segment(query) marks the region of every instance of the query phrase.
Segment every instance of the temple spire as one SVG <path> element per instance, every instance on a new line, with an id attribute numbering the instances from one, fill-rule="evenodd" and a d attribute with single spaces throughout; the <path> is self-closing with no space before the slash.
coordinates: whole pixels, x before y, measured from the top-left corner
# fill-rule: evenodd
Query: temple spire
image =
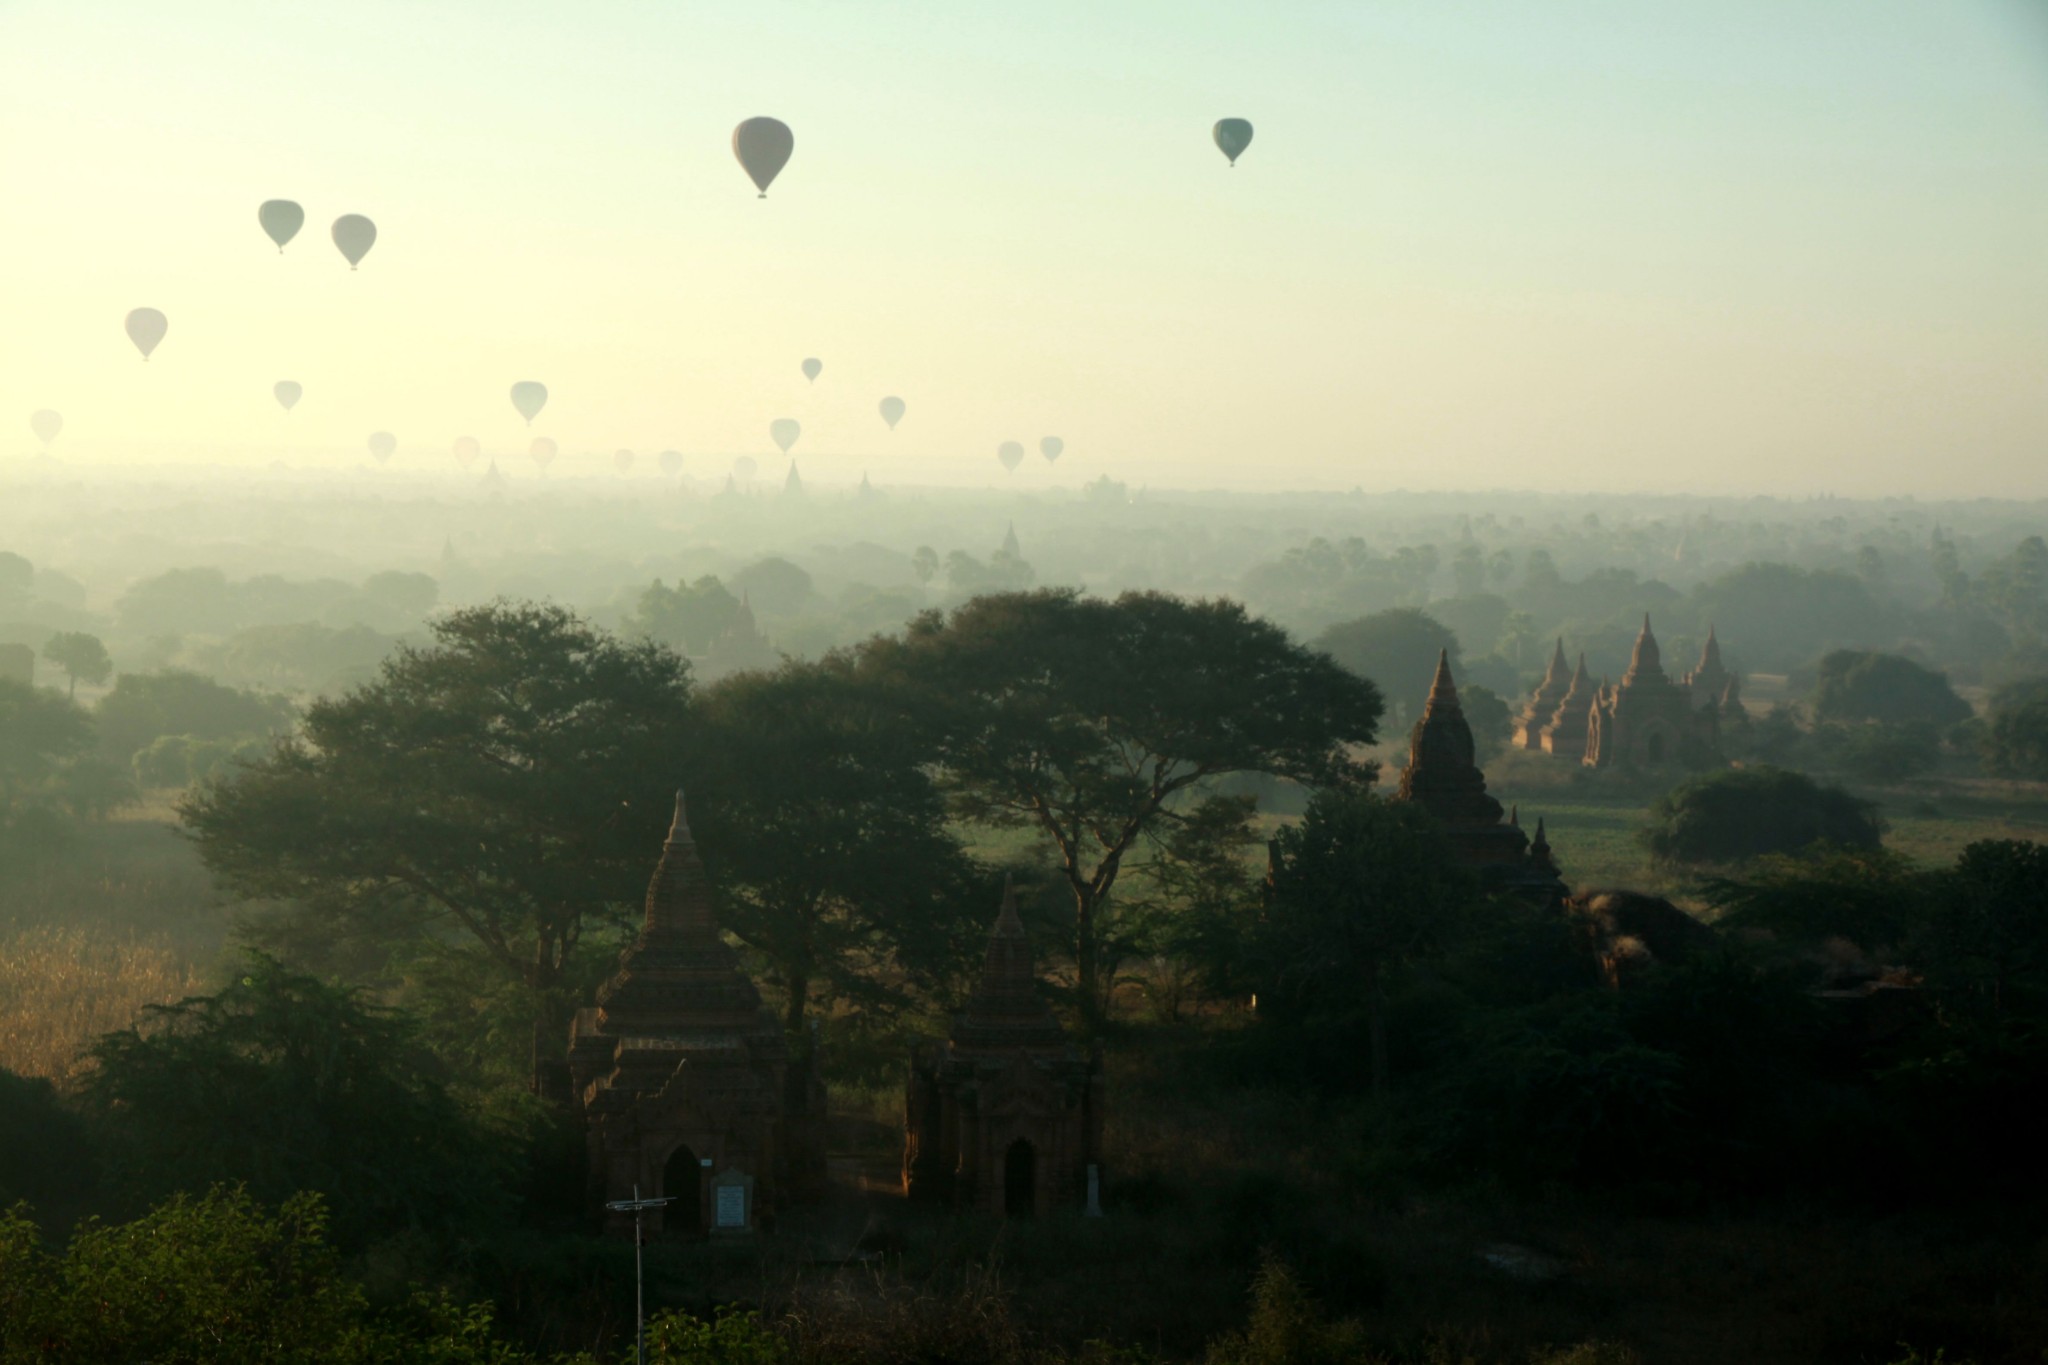
<path id="1" fill-rule="evenodd" d="M 717 935 L 709 884 L 688 823 L 685 794 L 679 787 L 672 820 L 660 860 L 650 882 L 645 903 L 643 934 Z"/>
<path id="2" fill-rule="evenodd" d="M 1433 711 L 1443 707 L 1462 711 L 1448 662 L 1448 649 L 1440 649 L 1440 656 L 1423 713 L 1425 722 Z"/>
<path id="3" fill-rule="evenodd" d="M 1653 633 L 1649 614 L 1645 612 L 1643 626 L 1635 644 L 1629 669 L 1623 680 L 1625 686 L 1644 675 L 1662 675 L 1660 648 Z"/>

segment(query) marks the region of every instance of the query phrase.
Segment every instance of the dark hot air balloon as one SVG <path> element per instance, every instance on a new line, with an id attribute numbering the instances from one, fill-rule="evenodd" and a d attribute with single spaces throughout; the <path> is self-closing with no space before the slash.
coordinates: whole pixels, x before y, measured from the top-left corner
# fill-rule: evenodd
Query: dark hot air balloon
<path id="1" fill-rule="evenodd" d="M 335 244 L 354 270 L 375 243 L 377 230 L 373 222 L 363 215 L 349 214 L 337 219 L 332 226 L 331 234 Z"/>
<path id="2" fill-rule="evenodd" d="M 771 422 L 770 430 L 771 439 L 785 456 L 800 436 L 801 430 L 799 423 L 795 419 L 781 418 Z"/>
<path id="3" fill-rule="evenodd" d="M 290 412 L 301 399 L 303 391 L 302 387 L 297 381 L 283 380 L 277 382 L 273 387 L 273 393 L 276 400 L 286 412 Z"/>
<path id="4" fill-rule="evenodd" d="M 808 381 L 814 382 L 822 370 L 822 362 L 816 358 L 806 358 L 801 365 L 801 369 Z"/>
<path id="5" fill-rule="evenodd" d="M 452 449 L 452 453 L 462 467 L 466 469 L 481 453 L 480 443 L 475 437 L 466 436 L 455 439 Z"/>
<path id="6" fill-rule="evenodd" d="M 31 415 L 30 424 L 32 432 L 45 447 L 49 446 L 61 432 L 64 422 L 60 414 L 52 410 L 40 410 Z"/>
<path id="7" fill-rule="evenodd" d="M 906 410 L 905 402 L 900 397 L 890 396 L 884 398 L 879 405 L 880 415 L 892 431 L 904 415 Z"/>
<path id="8" fill-rule="evenodd" d="M 749 118 L 737 126 L 733 135 L 733 148 L 736 156 L 760 192 L 759 197 L 765 198 L 766 190 L 790 158 L 793 148 L 793 134 L 786 124 L 769 117 Z"/>
<path id="9" fill-rule="evenodd" d="M 1048 436 L 1041 439 L 1039 446 L 1042 455 L 1049 463 L 1056 462 L 1063 452 L 1064 444 L 1061 438 Z"/>
<path id="10" fill-rule="evenodd" d="M 368 450 L 380 464 L 388 461 L 395 452 L 396 446 L 395 437 L 390 432 L 380 431 L 371 434 L 368 440 Z"/>
<path id="11" fill-rule="evenodd" d="M 303 224 L 305 215 L 300 205 L 289 200 L 269 200 L 261 204 L 258 211 L 259 223 L 266 234 L 276 245 L 281 255 L 285 246 L 297 233 Z"/>
<path id="12" fill-rule="evenodd" d="M 682 452 L 672 449 L 661 451 L 657 458 L 659 467 L 664 474 L 673 477 L 681 473 L 684 463 Z"/>
<path id="13" fill-rule="evenodd" d="M 1253 127 L 1249 121 L 1239 118 L 1225 118 L 1214 124 L 1213 137 L 1216 144 L 1229 160 L 1233 168 L 1236 159 L 1243 154 L 1253 138 Z"/>
<path id="14" fill-rule="evenodd" d="M 630 470 L 636 458 L 633 450 L 622 448 L 614 452 L 613 461 L 616 470 L 623 475 Z"/>
<path id="15" fill-rule="evenodd" d="M 1022 444 L 1014 441 L 1002 442 L 998 449 L 997 458 L 1008 471 L 1014 472 L 1023 461 L 1025 452 Z"/>
<path id="16" fill-rule="evenodd" d="M 125 331 L 146 362 L 167 332 L 168 323 L 164 314 L 154 308 L 138 308 L 131 311 L 125 318 Z"/>
<path id="17" fill-rule="evenodd" d="M 510 395 L 513 405 L 529 425 L 547 403 L 548 391 L 544 385 L 536 381 L 520 381 L 511 386 Z"/>
<path id="18" fill-rule="evenodd" d="M 544 471 L 555 458 L 558 453 L 557 443 L 551 438 L 541 437 L 534 440 L 531 444 L 529 453 L 539 470 Z"/>

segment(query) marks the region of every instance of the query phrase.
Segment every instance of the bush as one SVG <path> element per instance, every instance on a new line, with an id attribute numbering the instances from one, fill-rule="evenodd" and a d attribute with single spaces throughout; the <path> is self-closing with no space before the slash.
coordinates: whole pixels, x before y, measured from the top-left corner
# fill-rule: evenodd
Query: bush
<path id="1" fill-rule="evenodd" d="M 2048 679 L 2036 678 L 2007 685 L 1994 694 L 1984 748 L 1986 766 L 1994 775 L 2048 781 Z"/>
<path id="2" fill-rule="evenodd" d="M 1713 773 L 1690 780 L 1655 801 L 1642 839 L 1654 859 L 1663 864 L 1699 864 L 1731 862 L 1769 854 L 1791 853 L 1820 844 L 1866 849 L 1879 848 L 1884 827 L 1874 804 L 1794 771 L 1762 766 Z"/>
<path id="3" fill-rule="evenodd" d="M 1971 707 L 1953 691 L 1946 674 L 1922 666 L 1903 656 L 1872 651 L 1837 650 L 1826 655 L 1820 662 L 1814 699 L 1814 713 L 1822 720 L 1880 722 L 1889 725 L 1924 725 L 1937 729 L 1957 724 L 1972 715 Z"/>

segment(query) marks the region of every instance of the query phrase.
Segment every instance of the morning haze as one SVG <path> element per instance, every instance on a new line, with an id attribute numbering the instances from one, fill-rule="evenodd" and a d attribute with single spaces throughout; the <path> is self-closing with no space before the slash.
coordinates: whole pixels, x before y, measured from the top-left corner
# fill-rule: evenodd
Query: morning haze
<path id="1" fill-rule="evenodd" d="M 190 4 L 0 4 L 0 173 L 15 191 L 0 266 L 0 1282 L 0 1364 L 436 1360 L 452 1365 L 1726 1365 L 2040 1365 L 2048 997 L 2048 14 L 2032 3 L 1048 4 Z"/>

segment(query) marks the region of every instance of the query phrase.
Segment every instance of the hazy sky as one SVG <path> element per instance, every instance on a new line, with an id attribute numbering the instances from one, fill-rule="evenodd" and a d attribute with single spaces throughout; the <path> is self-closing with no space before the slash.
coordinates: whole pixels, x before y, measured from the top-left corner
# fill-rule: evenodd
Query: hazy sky
<path id="1" fill-rule="evenodd" d="M 680 448 L 700 477 L 745 451 L 779 474 L 767 423 L 796 416 L 805 476 L 1041 485 L 1109 475 L 1149 484 L 2048 494 L 2048 5 L 2036 0 L 1349 0 L 1329 4 L 1065 3 L 607 3 L 0 0 L 0 461 L 33 454 L 28 413 L 54 407 L 68 422 L 55 453 L 83 465 L 161 458 L 356 463 L 373 428 L 399 435 L 398 466 L 452 470 L 450 442 L 467 433 L 503 457 L 545 433 L 573 452 Z M 732 125 L 760 113 L 791 124 L 797 150 L 764 203 L 731 157 Z M 308 225 L 280 258 L 255 223 L 269 197 L 300 200 Z M 380 240 L 353 275 L 327 237 L 346 212 L 372 216 Z M 136 305 L 166 312 L 170 335 L 146 366 L 120 328 Z M 1257 140 L 1231 170 L 1208 136 L 1220 116 L 1252 119 Z M 548 383 L 552 401 L 529 434 L 505 395 L 523 377 Z M 1034 449 L 1014 480 L 993 459 L 1009 437 Z M 1049 470 L 1034 451 L 1040 435 L 1063 435 L 1068 454 Z M 874 413 L 885 393 L 910 405 L 893 434 Z M 289 417 L 269 395 L 283 377 L 306 386 Z"/>

